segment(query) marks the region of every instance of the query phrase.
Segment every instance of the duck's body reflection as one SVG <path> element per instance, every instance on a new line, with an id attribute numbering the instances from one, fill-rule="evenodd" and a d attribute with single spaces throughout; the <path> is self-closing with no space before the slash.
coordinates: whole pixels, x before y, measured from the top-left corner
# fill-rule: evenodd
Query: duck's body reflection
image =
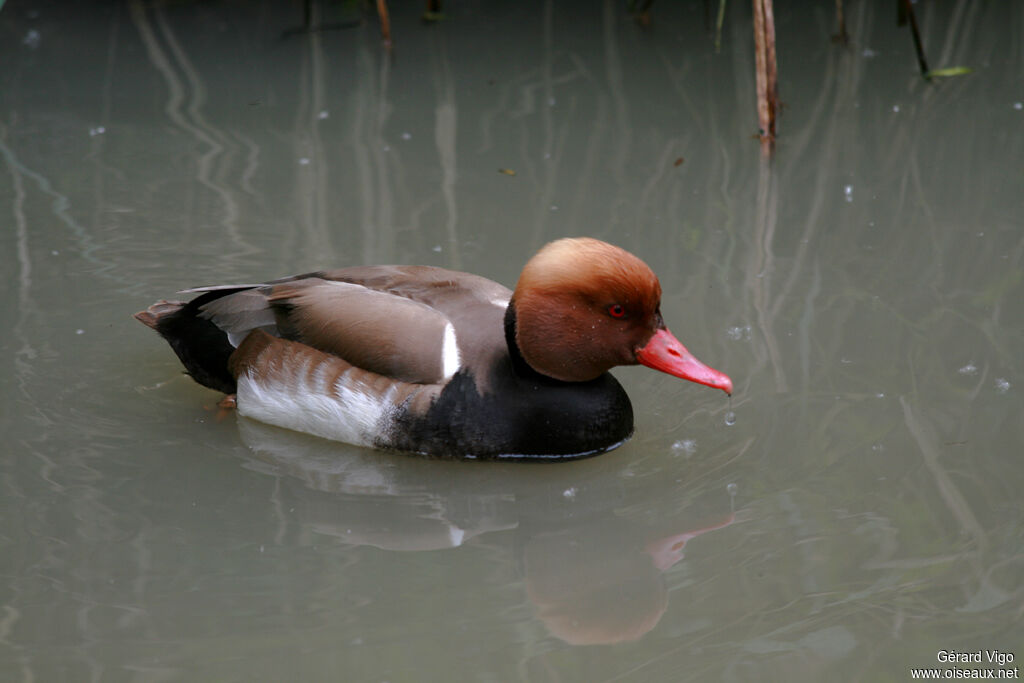
<path id="1" fill-rule="evenodd" d="M 562 466 L 481 465 L 427 460 L 352 448 L 240 418 L 240 432 L 253 454 L 246 467 L 283 477 L 284 482 L 297 480 L 317 494 L 303 493 L 296 501 L 306 530 L 350 544 L 398 552 L 432 551 L 455 548 L 471 541 L 488 544 L 487 533 L 513 533 L 511 565 L 521 569 L 527 597 L 549 633 L 570 644 L 611 643 L 638 639 L 657 625 L 669 604 L 664 573 L 683 557 L 682 548 L 690 539 L 734 522 L 729 499 L 724 493 L 695 518 L 659 521 L 656 529 L 617 515 L 612 511 L 623 504 L 625 494 L 615 470 L 584 473 Z"/>

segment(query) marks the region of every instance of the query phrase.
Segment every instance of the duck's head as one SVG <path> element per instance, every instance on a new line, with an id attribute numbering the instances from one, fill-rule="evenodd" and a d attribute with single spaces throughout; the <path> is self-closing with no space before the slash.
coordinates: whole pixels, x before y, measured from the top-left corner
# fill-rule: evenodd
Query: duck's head
<path id="1" fill-rule="evenodd" d="M 658 279 L 643 261 L 623 249 L 593 238 L 566 238 L 547 244 L 527 263 L 521 274 L 512 299 L 516 317 L 515 340 L 525 361 L 537 372 L 562 381 L 587 381 L 618 365 L 642 364 L 665 373 L 732 393 L 732 382 L 728 376 L 701 363 L 685 348 L 665 326 L 660 313 L 661 288 Z"/>

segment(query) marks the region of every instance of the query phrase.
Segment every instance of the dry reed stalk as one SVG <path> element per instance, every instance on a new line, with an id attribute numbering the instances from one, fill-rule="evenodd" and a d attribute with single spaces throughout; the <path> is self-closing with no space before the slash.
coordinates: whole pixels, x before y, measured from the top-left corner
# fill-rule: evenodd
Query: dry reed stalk
<path id="1" fill-rule="evenodd" d="M 778 107 L 777 75 L 774 18 L 772 0 L 754 0 L 755 65 L 756 71 L 757 104 L 759 123 L 759 135 L 763 151 L 769 155 L 772 151 L 776 134 L 776 115 Z"/>
<path id="2" fill-rule="evenodd" d="M 377 9 L 380 20 L 382 40 L 386 48 L 392 47 L 389 13 L 386 0 L 377 0 Z"/>
<path id="3" fill-rule="evenodd" d="M 843 0 L 835 0 L 836 6 L 837 28 L 837 32 L 833 37 L 833 41 L 842 45 L 847 45 L 849 41 L 848 33 L 846 28 L 843 4 Z"/>

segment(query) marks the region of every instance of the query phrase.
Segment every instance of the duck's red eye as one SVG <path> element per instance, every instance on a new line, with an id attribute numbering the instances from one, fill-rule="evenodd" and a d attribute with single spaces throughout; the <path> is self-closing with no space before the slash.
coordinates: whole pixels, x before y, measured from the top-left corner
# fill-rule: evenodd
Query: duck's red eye
<path id="1" fill-rule="evenodd" d="M 625 317 L 626 312 L 624 308 L 621 304 L 616 303 L 611 305 L 607 309 L 610 316 L 614 318 L 620 319 Z"/>

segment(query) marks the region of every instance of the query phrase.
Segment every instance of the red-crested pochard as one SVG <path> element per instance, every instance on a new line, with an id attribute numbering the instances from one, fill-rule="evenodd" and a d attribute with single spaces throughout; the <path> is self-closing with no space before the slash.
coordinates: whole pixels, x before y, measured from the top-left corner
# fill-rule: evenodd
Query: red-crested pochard
<path id="1" fill-rule="evenodd" d="M 202 385 L 236 396 L 241 415 L 283 427 L 357 445 L 463 458 L 568 459 L 605 452 L 623 443 L 633 432 L 633 410 L 624 389 L 607 371 L 614 366 L 639 364 L 732 394 L 731 378 L 699 362 L 666 328 L 659 310 L 662 288 L 646 263 L 621 248 L 589 237 L 549 242 L 525 265 L 514 292 L 481 276 L 427 266 L 368 266 L 316 272 L 259 284 L 202 287 L 185 291 L 200 295 L 188 302 L 160 301 L 134 316 L 166 338 L 190 375 Z"/>

